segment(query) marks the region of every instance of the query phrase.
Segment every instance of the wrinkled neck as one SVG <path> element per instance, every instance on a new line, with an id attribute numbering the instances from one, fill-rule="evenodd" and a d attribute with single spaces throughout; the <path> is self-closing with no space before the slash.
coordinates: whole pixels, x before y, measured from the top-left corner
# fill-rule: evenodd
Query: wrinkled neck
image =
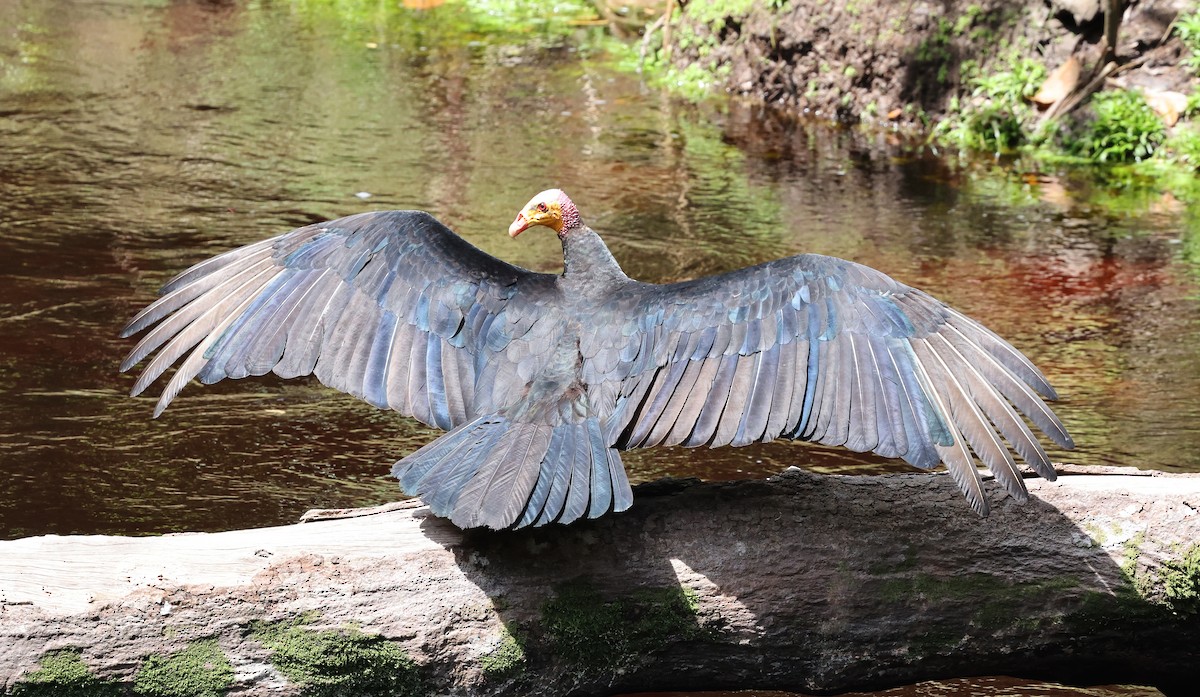
<path id="1" fill-rule="evenodd" d="M 598 234 L 586 226 L 576 228 L 565 228 L 561 236 L 564 253 L 564 279 L 573 282 L 578 282 L 590 288 L 601 288 L 629 280 Z"/>

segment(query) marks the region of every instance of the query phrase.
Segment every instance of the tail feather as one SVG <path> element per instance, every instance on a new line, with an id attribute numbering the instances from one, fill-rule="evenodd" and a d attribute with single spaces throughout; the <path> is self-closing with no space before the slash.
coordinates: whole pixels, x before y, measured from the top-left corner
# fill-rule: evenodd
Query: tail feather
<path id="1" fill-rule="evenodd" d="M 427 503 L 437 511 L 447 510 L 453 506 L 464 481 L 473 475 L 482 462 L 480 456 L 503 431 L 502 423 L 482 417 L 460 427 L 425 446 L 393 466 L 392 474 L 400 479 L 402 488 L 408 492 L 418 492 Z"/>
<path id="2" fill-rule="evenodd" d="M 485 461 L 460 491 L 451 519 L 464 528 L 480 527 L 507 528 L 519 517 L 526 506 L 535 484 L 552 435 L 552 427 L 544 424 L 516 423 L 505 432 L 495 447 L 488 454 Z"/>
<path id="3" fill-rule="evenodd" d="M 559 466 L 570 467 L 570 482 L 563 510 L 557 521 L 564 523 L 572 522 L 586 515 L 591 485 L 591 473 L 593 466 L 593 451 L 586 430 L 575 433 L 575 445 L 569 459 Z"/>
<path id="4" fill-rule="evenodd" d="M 538 513 L 534 525 L 541 526 L 559 519 L 564 509 L 569 488 L 574 459 L 576 455 L 576 438 L 579 429 L 559 429 L 564 435 L 555 456 L 555 461 L 560 463 L 558 467 L 544 468 L 552 477 L 551 488 L 543 507 Z"/>
<path id="5" fill-rule="evenodd" d="M 589 419 L 587 423 L 591 453 L 592 470 L 591 475 L 591 490 L 588 517 L 594 518 L 605 514 L 612 507 L 614 483 L 610 471 L 609 460 L 616 454 L 615 450 L 605 447 L 601 436 L 598 422 L 594 419 Z"/>
<path id="6" fill-rule="evenodd" d="M 555 472 L 553 468 L 541 467 L 538 472 L 537 480 L 529 499 L 520 518 L 514 527 L 523 527 L 534 524 L 545 508 L 551 493 Z M 563 447 L 563 443 L 570 433 L 570 429 L 556 429 L 553 433 L 547 452 L 547 459 L 552 459 L 558 450 Z"/>
<path id="7" fill-rule="evenodd" d="M 392 471 L 408 494 L 420 496 L 437 515 L 449 518 L 460 527 L 516 528 L 553 522 L 568 523 L 582 517 L 597 517 L 611 511 L 625 510 L 632 504 L 632 494 L 618 451 L 609 447 L 595 418 L 555 425 L 511 421 L 501 415 L 487 415 L 465 423 L 395 464 Z"/>

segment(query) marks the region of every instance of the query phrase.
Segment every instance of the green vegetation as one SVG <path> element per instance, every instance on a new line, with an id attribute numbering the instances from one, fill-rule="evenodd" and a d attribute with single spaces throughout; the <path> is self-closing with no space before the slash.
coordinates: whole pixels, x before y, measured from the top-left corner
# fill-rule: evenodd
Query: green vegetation
<path id="1" fill-rule="evenodd" d="M 685 4 L 673 21 L 673 51 L 693 51 L 699 59 L 682 68 L 677 67 L 670 62 L 662 45 L 662 32 L 651 36 L 653 48 L 644 57 L 639 54 L 640 47 L 616 42 L 607 43 L 606 49 L 617 56 L 626 55 L 616 62 L 626 68 L 634 67 L 643 74 L 651 85 L 668 89 L 672 93 L 694 102 L 699 102 L 714 96 L 717 86 L 727 78 L 733 67 L 714 55 L 724 29 L 729 25 L 742 22 L 755 7 L 756 0 L 696 0 Z M 763 4 L 778 12 L 785 11 L 788 0 L 765 0 Z"/>
<path id="2" fill-rule="evenodd" d="M 1102 631 L 1112 623 L 1113 618 L 1120 617 L 1131 623 L 1147 627 L 1193 626 L 1193 619 L 1200 611 L 1200 544 L 1192 545 L 1178 557 L 1165 560 L 1159 572 L 1139 571 L 1138 561 L 1144 538 L 1137 536 L 1126 543 L 1121 568 L 1127 582 L 1116 588 L 1113 593 L 1091 591 L 1085 594 L 1078 609 L 1063 618 L 1071 631 L 1083 633 Z"/>
<path id="3" fill-rule="evenodd" d="M 1072 578 L 1066 578 L 1034 584 L 1006 584 L 998 582 L 997 577 L 987 574 L 973 574 L 950 577 L 938 577 L 923 573 L 885 580 L 881 588 L 882 597 L 889 602 L 896 603 L 928 597 L 975 599 L 986 598 L 984 602 L 975 608 L 971 618 L 971 624 L 989 631 L 996 631 L 1015 626 L 1023 620 L 1011 613 L 1011 608 L 1029 593 L 1059 593 L 1079 586 L 1079 580 Z M 953 639 L 956 643 L 962 635 L 954 635 Z"/>
<path id="4" fill-rule="evenodd" d="M 1179 15 L 1174 22 L 1174 31 L 1191 53 L 1184 60 L 1185 65 L 1200 75 L 1200 9 L 1193 12 Z"/>
<path id="5" fill-rule="evenodd" d="M 275 623 L 254 622 L 251 626 L 251 637 L 272 651 L 271 662 L 284 675 L 302 687 L 305 697 L 333 697 L 346 694 L 401 696 L 420 694 L 422 687 L 417 665 L 399 644 L 377 635 L 366 634 L 354 628 L 318 631 L 307 627 L 316 617 L 308 615 L 295 620 Z"/>
<path id="6" fill-rule="evenodd" d="M 1023 153 L 1036 159 L 1059 164 L 1102 163 L 1106 165 L 1145 164 L 1136 175 L 1148 179 L 1160 179 L 1171 170 L 1200 171 L 1200 130 L 1185 119 L 1199 110 L 1200 94 L 1190 95 L 1184 121 L 1169 131 L 1139 91 L 1119 89 L 1099 92 L 1075 114 L 1056 120 L 1045 121 L 1029 101 L 1048 76 L 1040 58 L 1023 54 L 1014 49 L 989 66 L 982 67 L 971 60 L 961 63 L 962 81 L 969 91 L 964 97 L 952 99 L 948 114 L 932 128 L 931 140 L 964 150 L 1004 154 Z M 944 18 L 917 50 L 913 59 L 931 66 L 944 63 L 955 37 L 969 32 L 972 42 L 986 26 L 977 13 L 967 12 L 953 22 Z M 1200 11 L 1178 17 L 1173 30 L 1191 53 L 1186 64 L 1200 72 Z M 1191 189 L 1187 182 L 1175 180 L 1170 188 L 1180 185 Z"/>
<path id="7" fill-rule="evenodd" d="M 1200 124 L 1193 123 L 1181 125 L 1163 142 L 1159 151 L 1165 154 L 1168 160 L 1173 161 L 1194 171 L 1200 171 Z"/>
<path id="8" fill-rule="evenodd" d="M 1165 138 L 1165 127 L 1162 121 L 1138 92 L 1124 90 L 1101 92 L 1091 102 L 1096 117 L 1075 137 L 1065 143 L 1067 152 L 1099 162 L 1114 162 L 1143 161 L 1152 155 Z"/>
<path id="9" fill-rule="evenodd" d="M 215 640 L 195 641 L 182 651 L 166 656 L 149 656 L 136 674 L 134 682 L 134 695 L 149 697 L 221 697 L 231 685 L 234 675 L 232 667 Z"/>
<path id="10" fill-rule="evenodd" d="M 543 0 L 447 0 L 444 4 L 423 9 L 409 9 L 399 2 L 379 2 L 375 0 L 290 0 L 298 15 L 310 24 L 336 27 L 348 38 L 375 47 L 390 43 L 426 50 L 442 50 L 450 46 L 473 45 L 479 47 L 500 44 L 536 47 L 560 43 L 580 26 L 598 19 L 595 7 L 585 0 L 557 0 L 550 6 Z"/>
<path id="11" fill-rule="evenodd" d="M 1188 618 L 1200 613 L 1200 544 L 1194 544 L 1185 550 L 1174 549 L 1180 555 L 1166 558 L 1157 571 L 1143 570 L 1139 567 L 1141 548 L 1145 541 L 1145 534 L 1139 533 L 1125 543 L 1120 568 L 1128 584 L 1124 592 L 1128 596 L 1134 596 L 1152 606 L 1150 611 L 1167 612 L 1174 616 Z"/>
<path id="12" fill-rule="evenodd" d="M 1163 589 L 1163 603 L 1175 614 L 1190 618 L 1200 613 L 1200 544 L 1194 544 L 1177 559 L 1169 559 L 1165 562 L 1159 575 Z"/>
<path id="13" fill-rule="evenodd" d="M 1010 152 L 1031 140 L 1036 124 L 1037 116 L 1028 101 L 1046 78 L 1046 71 L 1040 62 L 1021 56 L 1014 51 L 1004 60 L 996 71 L 982 74 L 975 63 L 964 64 L 963 70 L 967 82 L 973 89 L 965 105 L 956 99 L 951 106 L 950 114 L 934 127 L 933 138 L 970 150 L 984 150 L 997 153 Z"/>
<path id="14" fill-rule="evenodd" d="M 737 19 L 746 17 L 754 6 L 755 0 L 696 0 L 687 3 L 684 9 L 684 16 L 718 29 L 729 18 Z M 783 4 L 777 3 L 776 8 Z"/>
<path id="15" fill-rule="evenodd" d="M 692 63 L 681 69 L 672 66 L 665 68 L 664 72 L 651 76 L 651 81 L 657 86 L 670 88 L 671 92 L 693 102 L 699 102 L 712 96 L 715 85 L 729 73 L 730 65 L 723 65 L 710 69 Z"/>
<path id="16" fill-rule="evenodd" d="M 25 677 L 12 688 L 10 695 L 22 697 L 116 697 L 125 693 L 120 683 L 101 679 L 94 675 L 83 661 L 78 650 L 66 649 L 48 653 L 41 658 L 39 668 Z"/>
<path id="17" fill-rule="evenodd" d="M 481 658 L 482 671 L 490 678 L 496 679 L 510 676 L 524 669 L 527 660 L 523 640 L 518 638 L 518 634 L 508 624 L 504 624 L 498 647 Z"/>
<path id="18" fill-rule="evenodd" d="M 955 61 L 952 44 L 953 38 L 953 24 L 948 18 L 940 18 L 938 24 L 938 29 L 924 38 L 917 46 L 913 57 L 915 63 L 921 68 L 916 72 L 921 76 L 917 79 L 923 83 L 926 74 L 931 70 L 936 69 L 936 84 L 943 84 L 947 82 L 950 69 Z"/>
<path id="19" fill-rule="evenodd" d="M 572 583 L 559 588 L 556 596 L 542 607 L 543 622 L 555 653 L 589 671 L 601 670 L 614 671 L 643 659 L 651 652 L 664 648 L 672 642 L 699 638 L 705 633 L 698 622 L 698 599 L 694 592 L 682 587 L 674 587 L 642 590 L 627 596 L 609 599 L 585 583 Z"/>

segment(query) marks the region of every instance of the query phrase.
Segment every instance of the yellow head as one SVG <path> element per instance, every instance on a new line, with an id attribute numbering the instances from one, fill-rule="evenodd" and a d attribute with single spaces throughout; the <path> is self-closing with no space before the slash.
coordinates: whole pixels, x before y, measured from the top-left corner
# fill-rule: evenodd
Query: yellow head
<path id="1" fill-rule="evenodd" d="M 551 228 L 561 237 L 565 231 L 581 226 L 578 211 L 573 203 L 565 193 L 558 189 L 551 189 L 539 193 L 529 201 L 509 227 L 508 234 L 513 238 L 531 226 L 542 225 Z"/>

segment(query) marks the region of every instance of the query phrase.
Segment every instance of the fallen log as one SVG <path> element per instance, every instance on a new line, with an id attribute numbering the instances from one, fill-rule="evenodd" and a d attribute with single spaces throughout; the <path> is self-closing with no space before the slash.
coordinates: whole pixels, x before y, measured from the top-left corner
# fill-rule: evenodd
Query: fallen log
<path id="1" fill-rule="evenodd" d="M 822 476 L 791 470 L 771 480 L 722 483 L 677 482 L 639 487 L 631 511 L 577 524 L 511 532 L 460 531 L 413 501 L 387 506 L 375 513 L 272 528 L 150 537 L 48 536 L 0 542 L 0 685 L 21 695 L 67 680 L 97 692 L 134 688 L 154 694 L 374 694 L 598 694 L 659 689 L 769 688 L 820 691 L 874 688 L 950 676 L 1001 674 L 1079 682 L 1137 682 L 1180 692 L 1194 688 L 1200 652 L 1200 476 L 1066 469 L 1057 483 L 1028 479 L 1032 500 L 1020 506 L 992 491 L 993 514 L 983 521 L 971 513 L 948 478 L 940 475 Z"/>

